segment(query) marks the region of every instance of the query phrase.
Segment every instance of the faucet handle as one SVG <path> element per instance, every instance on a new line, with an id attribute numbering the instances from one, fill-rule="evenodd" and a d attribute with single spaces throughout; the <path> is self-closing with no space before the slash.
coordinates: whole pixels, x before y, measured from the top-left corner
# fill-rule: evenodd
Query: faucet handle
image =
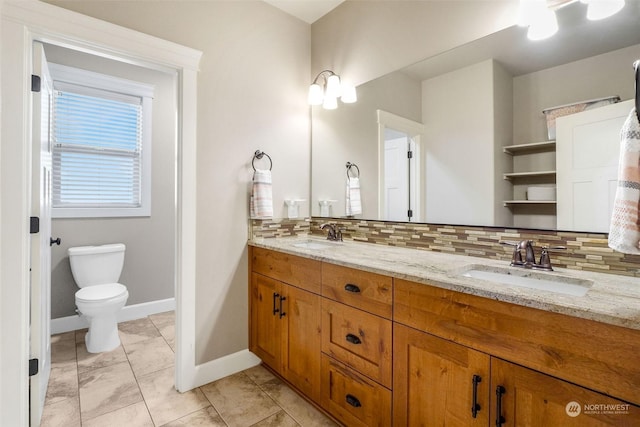
<path id="1" fill-rule="evenodd" d="M 520 251 L 520 246 L 521 242 L 505 241 L 500 241 L 499 243 L 506 246 L 512 246 L 514 249 L 510 266 L 520 265 L 523 265 L 522 255 Z"/>
<path id="2" fill-rule="evenodd" d="M 552 251 L 562 250 L 566 250 L 567 248 L 563 246 L 552 246 L 554 247 L 546 246 L 542 246 L 541 251 L 539 266 L 544 269 L 549 271 L 553 271 L 550 259 L 549 252 Z"/>

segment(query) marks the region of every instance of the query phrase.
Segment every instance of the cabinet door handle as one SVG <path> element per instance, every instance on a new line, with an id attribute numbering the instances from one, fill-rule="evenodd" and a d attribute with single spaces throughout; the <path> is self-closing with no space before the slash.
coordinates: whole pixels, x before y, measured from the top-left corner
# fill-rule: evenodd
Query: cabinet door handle
<path id="1" fill-rule="evenodd" d="M 286 297 L 282 296 L 280 296 L 280 302 L 279 313 L 280 311 L 279 317 L 281 318 L 285 316 L 286 314 L 283 310 L 282 303 L 285 299 L 286 301 Z"/>
<path id="2" fill-rule="evenodd" d="M 506 393 L 506 389 L 502 386 L 498 385 L 496 389 L 496 422 L 495 420 L 496 427 L 501 427 L 504 422 L 505 424 L 505 419 L 502 415 L 502 396 Z"/>
<path id="3" fill-rule="evenodd" d="M 346 340 L 351 343 L 356 345 L 361 344 L 361 341 L 359 337 L 353 334 L 350 333 L 346 335 Z"/>
<path id="4" fill-rule="evenodd" d="M 360 293 L 360 289 L 357 285 L 349 283 L 347 283 L 344 288 L 346 291 L 354 293 Z"/>
<path id="5" fill-rule="evenodd" d="M 361 403 L 358 398 L 350 394 L 347 394 L 346 397 L 346 402 L 350 405 L 357 408 L 362 406 Z"/>
<path id="6" fill-rule="evenodd" d="M 274 315 L 280 311 L 276 308 L 276 300 L 279 296 L 279 294 L 274 292 L 273 295 L 273 309 L 272 311 L 273 315 Z"/>
<path id="7" fill-rule="evenodd" d="M 472 380 L 472 407 L 471 409 L 473 418 L 476 418 L 477 416 L 478 411 L 480 411 L 481 407 L 477 402 L 477 393 L 478 385 L 482 380 L 480 376 L 478 375 L 473 375 Z"/>

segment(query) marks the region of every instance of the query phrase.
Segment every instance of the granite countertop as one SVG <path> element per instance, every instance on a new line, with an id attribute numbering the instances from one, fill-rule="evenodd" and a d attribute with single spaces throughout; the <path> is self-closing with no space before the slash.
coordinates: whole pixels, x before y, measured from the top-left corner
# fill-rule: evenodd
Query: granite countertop
<path id="1" fill-rule="evenodd" d="M 537 272 L 509 266 L 507 262 L 476 257 L 447 254 L 429 251 L 349 241 L 341 242 L 330 242 L 325 239 L 306 236 L 279 238 L 260 238 L 249 241 L 249 245 L 269 249 L 398 278 L 483 297 L 610 324 L 640 330 L 640 278 L 558 268 L 551 272 Z M 511 272 L 515 275 L 530 274 L 563 282 L 571 282 L 590 287 L 584 296 L 575 296 L 552 291 L 538 290 L 520 286 L 511 286 L 461 275 L 472 268 L 491 271 Z M 297 247 L 307 241 L 318 248 Z"/>

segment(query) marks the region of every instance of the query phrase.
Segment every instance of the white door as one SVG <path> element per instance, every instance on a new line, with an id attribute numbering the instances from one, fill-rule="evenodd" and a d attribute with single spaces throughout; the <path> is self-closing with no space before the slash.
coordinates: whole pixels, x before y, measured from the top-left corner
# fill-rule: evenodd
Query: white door
<path id="1" fill-rule="evenodd" d="M 385 215 L 383 219 L 393 221 L 407 221 L 410 207 L 409 194 L 409 160 L 407 154 L 409 150 L 408 137 L 406 135 L 385 140 L 384 163 Z"/>
<path id="2" fill-rule="evenodd" d="M 562 230 L 601 232 L 608 233 L 616 190 L 620 141 L 620 131 L 633 105 L 633 101 L 626 101 L 567 116 L 558 118 L 556 124 L 557 133 L 556 150 L 557 185 L 557 229 Z"/>
<path id="3" fill-rule="evenodd" d="M 52 98 L 52 82 L 49 74 L 42 44 L 34 42 L 33 74 L 40 77 L 40 92 L 32 92 L 33 100 L 32 125 L 32 161 L 31 216 L 39 218 L 39 232 L 31 235 L 30 315 L 30 359 L 38 358 L 38 374 L 30 377 L 30 417 L 32 427 L 40 424 L 51 366 L 50 353 L 50 290 L 51 268 L 51 250 L 50 246 L 51 230 L 51 149 L 50 129 Z"/>

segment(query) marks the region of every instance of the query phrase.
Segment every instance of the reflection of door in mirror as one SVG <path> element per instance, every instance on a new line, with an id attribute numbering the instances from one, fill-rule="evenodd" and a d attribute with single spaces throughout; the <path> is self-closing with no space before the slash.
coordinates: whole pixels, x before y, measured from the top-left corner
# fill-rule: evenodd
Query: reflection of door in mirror
<path id="1" fill-rule="evenodd" d="M 420 196 L 420 177 L 422 177 L 420 155 L 420 142 L 423 129 L 422 124 L 378 109 L 379 141 L 379 171 L 379 200 L 378 213 L 381 220 L 398 221 L 421 221 Z"/>

